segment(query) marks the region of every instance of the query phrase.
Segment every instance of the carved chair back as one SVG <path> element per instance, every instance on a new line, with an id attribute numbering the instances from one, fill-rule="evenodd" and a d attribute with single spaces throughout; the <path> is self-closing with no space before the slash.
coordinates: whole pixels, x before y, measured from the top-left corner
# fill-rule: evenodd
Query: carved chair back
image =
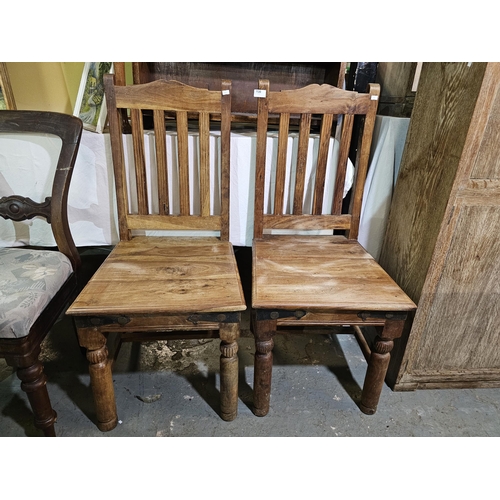
<path id="1" fill-rule="evenodd" d="M 159 80 L 149 83 L 130 86 L 115 85 L 114 75 L 105 75 L 104 79 L 110 128 L 119 221 L 120 237 L 124 241 L 130 239 L 134 230 L 166 230 L 217 231 L 222 240 L 229 240 L 229 167 L 231 112 L 231 81 L 222 81 L 222 92 L 196 88 L 174 81 Z M 132 137 L 132 151 L 130 163 L 126 158 L 123 137 L 124 128 L 123 121 L 124 115 L 130 118 Z M 210 122 L 213 117 L 220 126 L 220 137 L 210 134 Z M 149 118 L 153 130 L 148 135 L 146 124 Z"/>
<path id="2" fill-rule="evenodd" d="M 357 239 L 363 190 L 368 164 L 372 136 L 380 88 L 378 84 L 371 84 L 367 94 L 342 90 L 326 84 L 321 85 L 313 84 L 297 90 L 270 91 L 269 80 L 259 80 L 259 87 L 263 95 L 258 101 L 255 202 L 254 211 L 254 238 L 261 238 L 266 230 L 280 229 L 303 230 L 344 230 L 348 239 Z M 270 116 L 279 117 L 278 148 L 275 181 L 270 183 L 272 188 L 270 208 L 264 212 L 266 164 L 266 146 L 269 120 Z M 362 116 L 364 122 L 355 160 L 355 176 L 348 210 L 343 210 L 344 189 L 354 121 L 355 116 Z M 304 210 L 306 167 L 312 123 L 319 124 L 319 149 L 315 157 L 312 208 L 309 213 Z M 327 160 L 336 129 L 341 123 L 341 130 L 338 160 L 331 203 L 325 210 L 326 174 Z M 292 120 L 298 123 L 298 148 L 295 154 L 290 152 L 288 139 Z M 284 196 L 286 181 L 291 187 L 291 210 L 286 210 Z M 288 171 L 288 155 L 295 159 L 295 165 Z"/>

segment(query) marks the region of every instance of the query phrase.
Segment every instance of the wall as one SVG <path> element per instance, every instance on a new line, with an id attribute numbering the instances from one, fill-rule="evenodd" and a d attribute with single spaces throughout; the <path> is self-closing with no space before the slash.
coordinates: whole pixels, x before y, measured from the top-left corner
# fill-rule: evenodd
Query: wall
<path id="1" fill-rule="evenodd" d="M 34 110 L 55 111 L 72 115 L 84 66 L 84 62 L 8 62 L 6 63 L 17 108 L 21 110 Z M 131 63 L 126 63 L 127 77 L 127 83 L 132 82 Z"/>

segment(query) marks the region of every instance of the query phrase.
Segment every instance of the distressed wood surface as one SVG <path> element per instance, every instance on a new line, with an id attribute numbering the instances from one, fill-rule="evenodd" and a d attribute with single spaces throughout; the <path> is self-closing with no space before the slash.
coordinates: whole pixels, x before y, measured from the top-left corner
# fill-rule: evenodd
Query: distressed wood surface
<path id="1" fill-rule="evenodd" d="M 240 311 L 245 309 L 245 303 L 231 245 L 227 242 L 222 242 L 215 238 L 158 238 L 136 237 L 129 241 L 119 243 L 96 273 L 67 312 L 74 315 L 131 314 L 150 314 L 223 311 Z"/>
<path id="2" fill-rule="evenodd" d="M 479 63 L 468 67 L 466 63 L 424 63 L 421 78 L 394 194 L 379 262 L 414 301 L 418 303 L 431 261 L 435 245 L 457 170 L 485 67 Z"/>
<path id="3" fill-rule="evenodd" d="M 500 142 L 500 102 L 499 87 L 495 87 L 490 90 L 495 94 L 490 97 L 492 101 L 491 109 L 488 115 L 477 156 L 472 166 L 471 178 L 476 179 L 500 179 L 500 157 L 496 148 L 491 146 Z"/>
<path id="4" fill-rule="evenodd" d="M 497 161 L 499 147 L 494 138 L 499 95 L 500 66 L 497 62 L 478 66 L 475 73 L 462 73 L 462 78 L 477 78 L 476 82 L 468 82 L 469 99 L 475 102 L 473 115 L 461 115 L 454 125 L 459 131 L 464 127 L 461 121 L 467 118 L 468 130 L 463 141 L 454 147 L 460 147 L 452 158 L 432 165 L 440 171 L 448 169 L 450 162 L 458 162 L 449 191 L 442 194 L 446 201 L 445 210 L 440 213 L 441 223 L 438 233 L 433 241 L 434 247 L 429 267 L 422 286 L 417 310 L 402 358 L 390 368 L 396 389 L 459 387 L 485 387 L 500 386 L 500 356 L 494 347 L 498 342 L 498 323 L 500 319 L 500 289 L 497 278 L 500 271 L 498 256 L 500 251 L 497 235 L 500 228 L 500 182 Z M 430 216 L 428 210 L 422 210 L 419 215 L 423 220 L 414 219 L 414 225 L 423 225 Z M 454 134 L 451 127 L 449 141 L 457 140 L 461 133 Z M 413 188 L 422 195 L 423 186 L 416 183 Z M 404 210 L 399 206 L 403 212 L 411 207 L 406 199 Z M 419 254 L 413 254 L 418 261 Z"/>
<path id="5" fill-rule="evenodd" d="M 462 371 L 500 367 L 500 350 L 492 347 L 497 345 L 499 333 L 497 326 L 500 322 L 500 238 L 500 199 L 496 206 L 463 206 L 458 214 L 453 238 L 448 249 L 442 270 L 421 336 L 418 349 L 414 354 L 412 369 L 417 372 L 421 370 L 445 372 L 451 370 Z M 439 331 L 439 339 L 435 336 Z"/>
<path id="6" fill-rule="evenodd" d="M 253 250 L 253 262 L 254 274 L 252 303 L 254 308 L 275 308 L 317 310 L 375 310 L 406 311 L 415 308 L 413 303 L 365 250 L 355 241 L 348 240 L 341 236 L 319 236 L 310 238 L 301 236 L 275 236 L 254 241 Z"/>

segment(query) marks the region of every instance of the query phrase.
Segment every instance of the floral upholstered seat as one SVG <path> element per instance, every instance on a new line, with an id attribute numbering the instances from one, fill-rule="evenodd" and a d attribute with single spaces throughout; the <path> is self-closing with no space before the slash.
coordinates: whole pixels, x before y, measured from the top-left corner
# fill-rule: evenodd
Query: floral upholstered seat
<path id="1" fill-rule="evenodd" d="M 73 271 L 70 260 L 63 254 L 55 251 L 18 248 L 0 248 L 0 338 L 19 338 L 28 335 L 31 327 L 45 307 L 61 288 Z"/>

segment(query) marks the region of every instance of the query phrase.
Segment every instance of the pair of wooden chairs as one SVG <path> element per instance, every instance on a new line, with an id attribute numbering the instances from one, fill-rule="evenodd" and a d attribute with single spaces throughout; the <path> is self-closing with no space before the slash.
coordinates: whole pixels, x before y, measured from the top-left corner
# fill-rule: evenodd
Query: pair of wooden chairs
<path id="1" fill-rule="evenodd" d="M 106 75 L 105 80 L 119 218 L 120 241 L 67 312 L 75 317 L 81 346 L 86 348 L 99 428 L 105 432 L 118 425 L 111 370 L 115 347 L 128 340 L 194 338 L 218 336 L 221 340 L 220 376 L 221 418 L 232 421 L 237 415 L 238 342 L 241 314 L 246 306 L 233 250 L 229 240 L 229 196 L 231 109 L 231 81 L 221 81 L 221 91 L 211 91 L 164 80 L 129 86 L 115 85 L 113 75 Z M 270 398 L 273 338 L 283 327 L 309 325 L 354 325 L 361 341 L 362 325 L 375 325 L 379 334 L 371 346 L 361 342 L 369 363 L 360 405 L 362 412 L 375 413 L 394 340 L 401 335 L 405 317 L 416 306 L 356 241 L 359 223 L 363 186 L 367 169 L 379 90 L 378 85 L 372 85 L 368 94 L 345 91 L 326 85 L 313 85 L 297 90 L 271 92 L 269 81 L 260 81 L 257 128 L 255 207 L 253 255 L 252 321 L 256 344 L 254 394 L 255 415 L 266 415 Z M 313 208 L 311 213 L 303 213 L 305 175 L 310 129 L 311 123 L 320 124 L 320 145 L 316 163 Z M 266 174 L 266 146 L 270 116 L 279 120 L 279 145 L 271 207 L 264 209 Z M 358 151 L 349 213 L 342 213 L 344 184 L 355 115 L 365 119 Z M 342 119 L 342 131 L 334 194 L 329 206 L 324 203 L 325 175 L 332 135 Z M 291 202 L 283 198 L 287 165 L 287 145 L 291 124 L 298 127 L 299 138 Z M 177 155 L 167 156 L 166 112 L 175 118 Z M 133 148 L 133 166 L 128 165 L 123 143 L 123 126 L 130 118 Z M 281 230 L 327 231 L 327 235 L 274 235 Z M 153 142 L 145 143 L 144 116 L 154 123 Z M 215 119 L 221 128 L 216 140 L 210 137 L 210 122 Z M 184 236 L 179 231 L 216 231 L 216 235 Z M 151 148 L 151 164 L 156 166 L 149 178 L 146 169 L 146 154 Z M 196 158 L 190 158 L 188 142 L 193 134 L 198 138 L 193 148 Z M 175 235 L 151 235 L 150 231 L 176 231 Z M 291 213 L 284 208 L 290 203 Z"/>

